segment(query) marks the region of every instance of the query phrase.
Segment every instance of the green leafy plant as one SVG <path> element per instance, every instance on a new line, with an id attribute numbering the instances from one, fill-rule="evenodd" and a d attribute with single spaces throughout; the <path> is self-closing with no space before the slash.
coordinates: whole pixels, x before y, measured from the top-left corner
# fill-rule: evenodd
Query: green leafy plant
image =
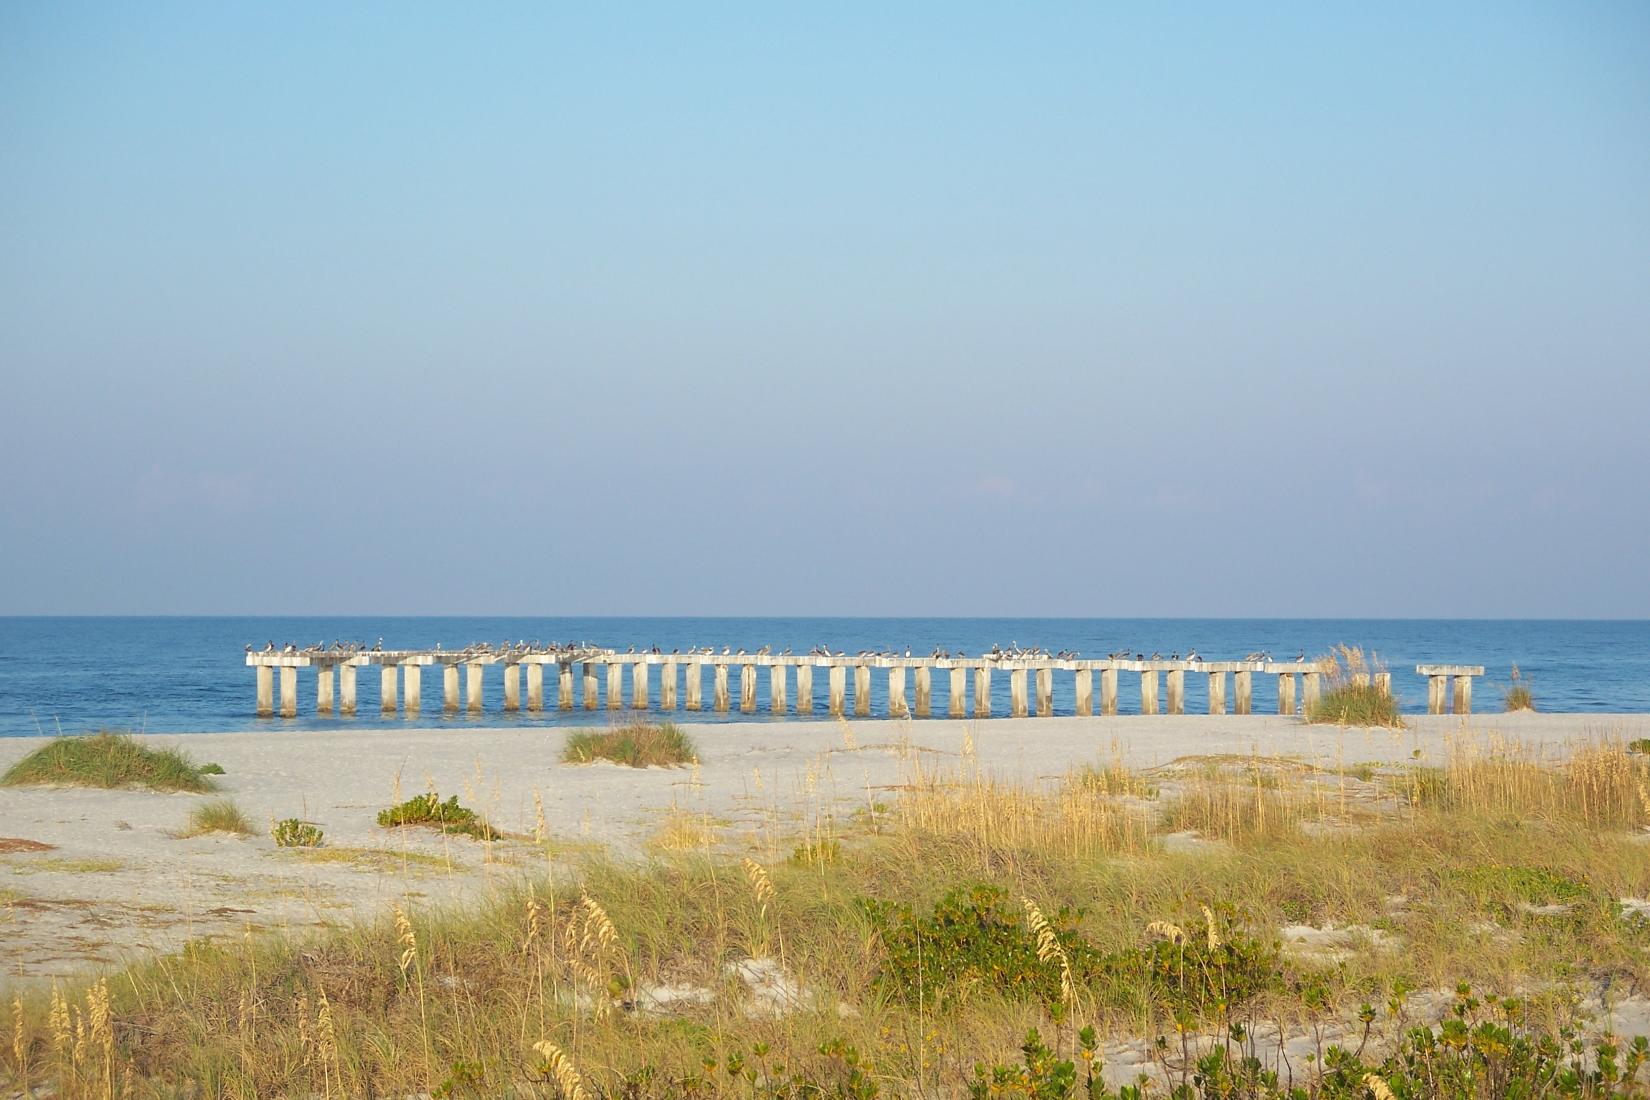
<path id="1" fill-rule="evenodd" d="M 277 822 L 272 828 L 272 837 L 278 847 L 319 847 L 324 841 L 324 831 L 314 824 L 294 818 L 289 818 Z"/>
<path id="2" fill-rule="evenodd" d="M 497 839 L 503 835 L 472 810 L 461 805 L 456 795 L 442 801 L 434 791 L 415 796 L 398 805 L 379 812 L 376 823 L 384 827 L 397 827 L 407 825 L 419 825 L 433 827 L 444 833 L 466 835 L 485 840 Z"/>

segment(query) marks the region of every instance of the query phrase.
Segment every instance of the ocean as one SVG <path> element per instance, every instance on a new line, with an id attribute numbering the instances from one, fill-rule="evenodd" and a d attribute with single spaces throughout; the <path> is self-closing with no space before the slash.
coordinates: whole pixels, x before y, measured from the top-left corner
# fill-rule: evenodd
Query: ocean
<path id="1" fill-rule="evenodd" d="M 442 716 L 439 675 L 423 677 L 423 712 L 414 719 L 379 717 L 377 675 L 365 669 L 359 680 L 360 714 L 349 720 L 313 715 L 314 676 L 300 673 L 300 716 L 294 719 L 260 719 L 254 716 L 254 671 L 244 665 L 244 645 L 384 640 L 385 648 L 460 647 L 476 641 L 579 640 L 619 648 L 714 646 L 808 650 L 819 644 L 848 652 L 889 647 L 921 654 L 939 647 L 979 654 L 995 644 L 1078 651 L 1093 658 L 1121 649 L 1149 653 L 1197 650 L 1205 659 L 1237 659 L 1257 650 L 1288 660 L 1301 650 L 1314 657 L 1338 642 L 1359 645 L 1378 654 L 1393 674 L 1393 687 L 1405 711 L 1424 711 L 1426 683 L 1413 672 L 1417 663 L 1483 664 L 1488 675 L 1475 685 L 1475 709 L 1496 710 L 1515 663 L 1532 688 L 1538 709 L 1561 712 L 1650 712 L 1650 622 L 1613 620 L 1174 619 L 350 617 L 0 617 L 0 737 L 114 728 L 160 732 L 257 731 L 402 725 L 520 726 L 606 723 L 606 715 L 581 711 L 502 714 L 502 677 L 489 670 L 481 719 Z M 1254 711 L 1276 712 L 1276 678 L 1255 677 Z M 1206 709 L 1206 678 L 1186 677 L 1186 712 Z M 1074 712 L 1072 677 L 1055 675 L 1055 713 Z M 697 714 L 704 721 L 769 720 L 765 673 L 757 716 Z M 1135 678 L 1125 674 L 1118 685 L 1121 710 L 1138 710 Z M 993 714 L 1008 713 L 1008 676 L 993 676 Z M 885 677 L 873 676 L 873 715 L 882 715 Z M 823 716 L 823 682 L 816 682 L 816 717 Z M 935 679 L 935 699 L 943 700 L 947 680 Z"/>

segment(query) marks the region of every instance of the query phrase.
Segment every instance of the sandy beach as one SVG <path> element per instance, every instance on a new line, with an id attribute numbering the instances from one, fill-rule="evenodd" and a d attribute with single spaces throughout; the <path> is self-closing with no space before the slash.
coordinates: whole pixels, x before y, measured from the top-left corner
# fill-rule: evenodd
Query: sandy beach
<path id="1" fill-rule="evenodd" d="M 322 732 L 144 735 L 151 747 L 181 747 L 197 761 L 222 765 L 221 795 L 234 799 L 259 830 L 258 835 L 178 837 L 193 806 L 209 796 L 79 788 L 0 788 L 0 986 L 45 980 L 176 948 L 191 937 L 239 934 L 248 929 L 322 929 L 410 898 L 423 903 L 468 903 L 547 869 L 545 847 L 532 843 L 540 811 L 552 851 L 606 850 L 627 859 L 669 840 L 671 822 L 688 821 L 733 851 L 784 852 L 818 815 L 845 816 L 891 796 L 919 768 L 932 772 L 967 766 L 1009 783 L 1051 780 L 1087 763 L 1147 770 L 1190 758 L 1231 755 L 1283 758 L 1330 768 L 1363 764 L 1439 763 L 1455 745 L 1509 745 L 1554 761 L 1585 741 L 1650 736 L 1650 715 L 1496 714 L 1469 718 L 1409 716 L 1406 730 L 1337 729 L 1268 715 L 687 724 L 701 754 L 698 768 L 648 769 L 558 763 L 567 729 L 437 728 L 389 732 L 364 728 Z M 476 809 L 511 836 L 492 845 L 417 828 L 384 829 L 374 821 L 379 809 L 432 787 Z M 269 822 L 289 816 L 313 821 L 325 830 L 326 846 L 315 851 L 276 848 L 267 833 Z M 41 745 L 42 738 L 0 740 L 0 770 Z"/>

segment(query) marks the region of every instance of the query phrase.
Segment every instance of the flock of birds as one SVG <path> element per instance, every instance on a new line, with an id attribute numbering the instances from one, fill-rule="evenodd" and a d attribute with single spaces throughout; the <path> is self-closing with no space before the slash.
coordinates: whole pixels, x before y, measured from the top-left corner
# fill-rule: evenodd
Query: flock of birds
<path id="1" fill-rule="evenodd" d="M 535 640 L 504 641 L 497 646 L 483 641 L 449 652 L 437 641 L 433 652 L 466 657 L 518 658 L 525 656 L 542 655 L 576 659 L 617 652 L 588 641 L 542 642 Z M 261 652 L 268 654 L 347 657 L 366 652 L 383 652 L 383 637 L 369 647 L 365 642 L 336 639 L 329 647 L 324 641 L 302 647 L 291 641 L 279 649 L 272 639 Z M 1076 660 L 1081 656 L 1077 650 L 1063 650 L 1052 653 L 1040 647 L 1023 647 L 1013 641 L 1006 647 L 996 643 L 979 655 L 986 660 L 1025 660 L 1029 659 Z M 809 650 L 807 656 L 826 658 L 910 658 L 913 654 L 908 646 L 902 653 L 891 648 L 859 650 L 856 654 L 821 644 Z M 1201 662 L 1203 658 L 1192 648 L 1182 657 L 1178 649 L 1166 657 L 1160 652 L 1146 653 L 1121 650 L 1107 654 L 1110 660 Z M 773 646 L 764 646 L 752 653 L 725 645 L 720 648 L 720 656 L 773 656 Z M 670 649 L 670 656 L 714 656 L 718 652 L 710 646 Z M 939 660 L 964 659 L 969 656 L 964 650 L 951 651 L 937 646 L 928 657 Z M 1248 662 L 1265 662 L 1273 659 L 1267 651 L 1254 651 L 1242 659 Z M 656 645 L 639 652 L 660 655 L 666 652 Z M 785 647 L 778 655 L 792 657 L 792 647 Z M 638 651 L 634 644 L 624 652 L 634 656 Z M 1295 657 L 1295 662 L 1305 661 L 1304 649 Z M 249 654 L 257 652 L 250 643 L 244 647 Z"/>

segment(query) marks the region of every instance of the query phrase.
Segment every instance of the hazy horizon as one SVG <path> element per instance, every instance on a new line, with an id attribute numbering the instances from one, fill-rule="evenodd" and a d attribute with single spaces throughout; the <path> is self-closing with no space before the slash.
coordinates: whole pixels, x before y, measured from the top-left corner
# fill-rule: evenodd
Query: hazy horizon
<path id="1" fill-rule="evenodd" d="M 938 5 L 869 9 L 248 6 L 89 3 L 0 9 L 0 483 L 0 614 L 745 617 L 1650 619 L 1650 507 L 1650 7 L 1634 4 L 1331 5 L 1211 11 Z"/>

